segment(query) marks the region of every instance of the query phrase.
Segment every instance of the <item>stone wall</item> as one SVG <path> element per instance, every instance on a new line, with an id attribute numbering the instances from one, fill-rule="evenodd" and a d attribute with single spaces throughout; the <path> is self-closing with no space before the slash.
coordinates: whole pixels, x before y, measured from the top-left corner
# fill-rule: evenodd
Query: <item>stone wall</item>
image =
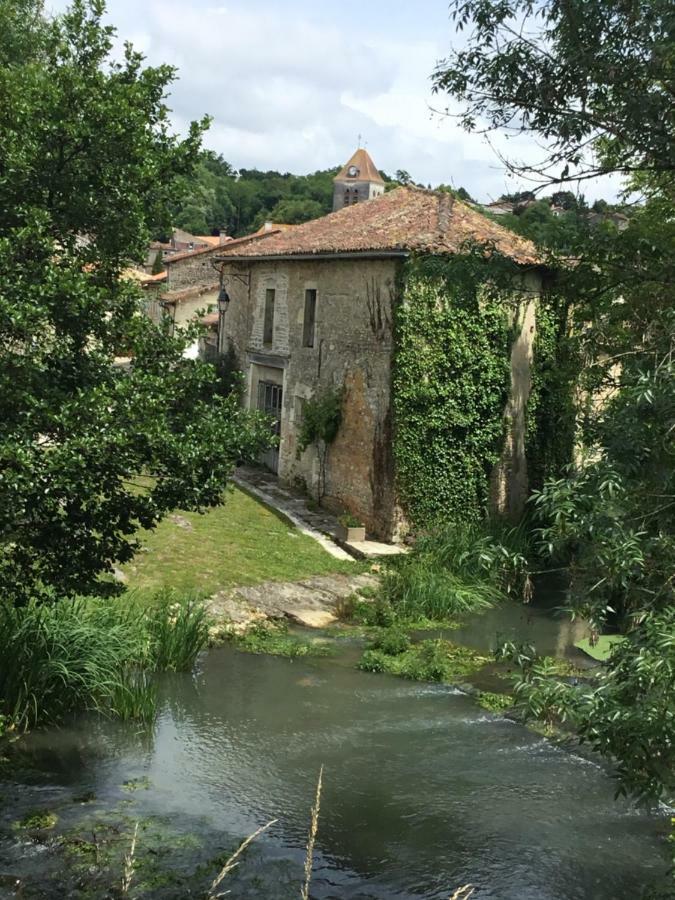
<path id="1" fill-rule="evenodd" d="M 397 262 L 390 260 L 321 260 L 311 261 L 251 261 L 246 272 L 235 264 L 226 268 L 226 285 L 232 301 L 225 317 L 226 340 L 237 355 L 247 378 L 246 404 L 254 408 L 258 400 L 257 384 L 262 380 L 284 384 L 278 474 L 283 481 L 303 483 L 314 493 L 319 475 L 316 450 L 311 447 L 298 456 L 298 436 L 304 402 L 324 389 L 344 389 L 343 422 L 338 437 L 329 450 L 326 483 L 326 505 L 348 510 L 364 521 L 371 532 L 383 538 L 391 538 L 395 528 L 394 474 L 391 447 L 391 406 L 390 383 L 392 348 L 392 328 Z M 316 321 L 313 347 L 302 346 L 306 289 L 317 291 Z M 265 300 L 268 289 L 275 290 L 275 312 L 273 340 L 269 346 L 263 342 Z M 276 370 L 276 378 L 270 378 L 270 369 Z"/>

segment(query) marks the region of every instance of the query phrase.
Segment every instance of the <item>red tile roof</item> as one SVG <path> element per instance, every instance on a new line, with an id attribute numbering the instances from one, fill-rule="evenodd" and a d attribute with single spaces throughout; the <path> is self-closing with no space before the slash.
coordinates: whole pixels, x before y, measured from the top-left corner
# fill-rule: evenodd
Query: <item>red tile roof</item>
<path id="1" fill-rule="evenodd" d="M 251 235 L 247 235 L 243 237 L 227 241 L 225 244 L 217 244 L 213 246 L 202 247 L 189 251 L 174 254 L 163 259 L 164 266 L 167 266 L 184 259 L 194 257 L 201 254 L 214 253 L 214 251 L 228 249 L 232 247 L 239 247 L 249 241 L 258 241 L 262 239 L 266 239 L 275 234 L 290 226 L 283 226 L 275 225 L 272 229 L 268 231 L 261 230 Z"/>
<path id="2" fill-rule="evenodd" d="M 429 191 L 412 187 L 402 187 L 376 198 L 351 205 L 323 217 L 296 226 L 291 230 L 269 235 L 263 241 L 232 243 L 222 247 L 217 258 L 258 258 L 301 255 L 327 255 L 343 253 L 401 253 L 416 252 L 436 254 L 455 254 L 466 252 L 467 244 L 477 242 L 488 246 L 521 264 L 536 265 L 540 260 L 532 243 L 494 222 L 446 192 Z"/>

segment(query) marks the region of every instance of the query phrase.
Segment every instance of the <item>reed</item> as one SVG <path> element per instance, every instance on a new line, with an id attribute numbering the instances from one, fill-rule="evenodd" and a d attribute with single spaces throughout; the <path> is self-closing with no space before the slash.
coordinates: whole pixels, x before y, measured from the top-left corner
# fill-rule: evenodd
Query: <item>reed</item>
<path id="1" fill-rule="evenodd" d="M 391 605 L 397 617 L 404 619 L 448 619 L 487 608 L 510 594 L 524 595 L 527 590 L 527 534 L 523 528 L 511 528 L 498 523 L 485 522 L 481 524 L 446 524 L 419 538 L 412 552 L 385 571 L 382 580 L 382 598 Z"/>
<path id="2" fill-rule="evenodd" d="M 190 671 L 194 666 L 197 656 L 206 645 L 208 640 L 208 622 L 204 606 L 201 602 L 191 599 L 180 601 L 172 591 L 161 591 L 155 598 L 145 615 L 145 625 L 149 640 L 148 650 L 150 663 L 156 671 Z"/>
<path id="3" fill-rule="evenodd" d="M 189 671 L 208 640 L 208 624 L 203 606 L 195 601 L 177 601 L 173 595 L 162 594 L 148 607 L 141 606 L 131 597 L 108 600 L 97 598 L 62 600 L 51 605 L 31 603 L 17 608 L 0 602 L 0 719 L 10 728 L 24 730 L 39 724 L 59 721 L 72 712 L 92 710 L 121 717 L 151 721 L 156 713 L 157 693 L 153 673 L 161 671 Z"/>
<path id="4" fill-rule="evenodd" d="M 309 891 L 311 880 L 313 865 L 313 857 L 315 841 L 318 830 L 322 786 L 323 764 L 320 768 L 316 791 L 315 803 L 311 811 L 311 819 L 304 868 L 305 880 L 301 890 L 301 900 L 309 900 Z"/>
<path id="5" fill-rule="evenodd" d="M 266 831 L 273 825 L 277 823 L 278 819 L 274 819 L 258 829 L 241 843 L 235 852 L 228 859 L 221 870 L 212 883 L 207 896 L 207 900 L 215 900 L 225 895 L 222 893 L 215 893 L 224 879 L 238 864 L 239 858 L 246 848 L 259 836 Z"/>
<path id="6" fill-rule="evenodd" d="M 139 825 L 138 820 L 135 825 L 129 852 L 124 858 L 124 871 L 122 879 L 121 889 L 124 896 L 128 896 L 133 877 L 136 845 Z"/>

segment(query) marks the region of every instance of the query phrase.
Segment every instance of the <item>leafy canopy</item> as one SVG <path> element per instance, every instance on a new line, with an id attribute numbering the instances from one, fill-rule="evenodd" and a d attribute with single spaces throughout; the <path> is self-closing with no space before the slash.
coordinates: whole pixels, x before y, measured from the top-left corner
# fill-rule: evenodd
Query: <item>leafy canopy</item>
<path id="1" fill-rule="evenodd" d="M 138 527 L 150 527 L 175 506 L 196 509 L 219 503 L 234 462 L 257 449 L 262 439 L 261 425 L 239 409 L 235 399 L 216 396 L 213 368 L 181 356 L 194 331 L 174 336 L 145 317 L 140 291 L 124 274 L 130 263 L 143 259 L 151 231 L 167 226 L 177 178 L 189 177 L 206 123 L 193 123 L 183 141 L 170 134 L 164 97 L 175 73 L 169 66 L 144 67 L 142 57 L 127 44 L 121 62 L 112 57 L 114 30 L 102 23 L 102 0 L 77 0 L 66 14 L 47 21 L 38 2 L 16 0 L 1 7 L 8 28 L 0 33 L 0 591 L 14 602 L 94 590 L 98 575 L 134 555 Z"/>

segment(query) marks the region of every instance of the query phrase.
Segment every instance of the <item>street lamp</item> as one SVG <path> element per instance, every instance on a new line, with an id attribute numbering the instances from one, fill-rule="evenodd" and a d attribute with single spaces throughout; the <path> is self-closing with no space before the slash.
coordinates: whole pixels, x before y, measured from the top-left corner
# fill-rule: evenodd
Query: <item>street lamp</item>
<path id="1" fill-rule="evenodd" d="M 217 300 L 219 314 L 222 316 L 226 313 L 230 302 L 230 296 L 221 281 L 221 284 Z"/>

